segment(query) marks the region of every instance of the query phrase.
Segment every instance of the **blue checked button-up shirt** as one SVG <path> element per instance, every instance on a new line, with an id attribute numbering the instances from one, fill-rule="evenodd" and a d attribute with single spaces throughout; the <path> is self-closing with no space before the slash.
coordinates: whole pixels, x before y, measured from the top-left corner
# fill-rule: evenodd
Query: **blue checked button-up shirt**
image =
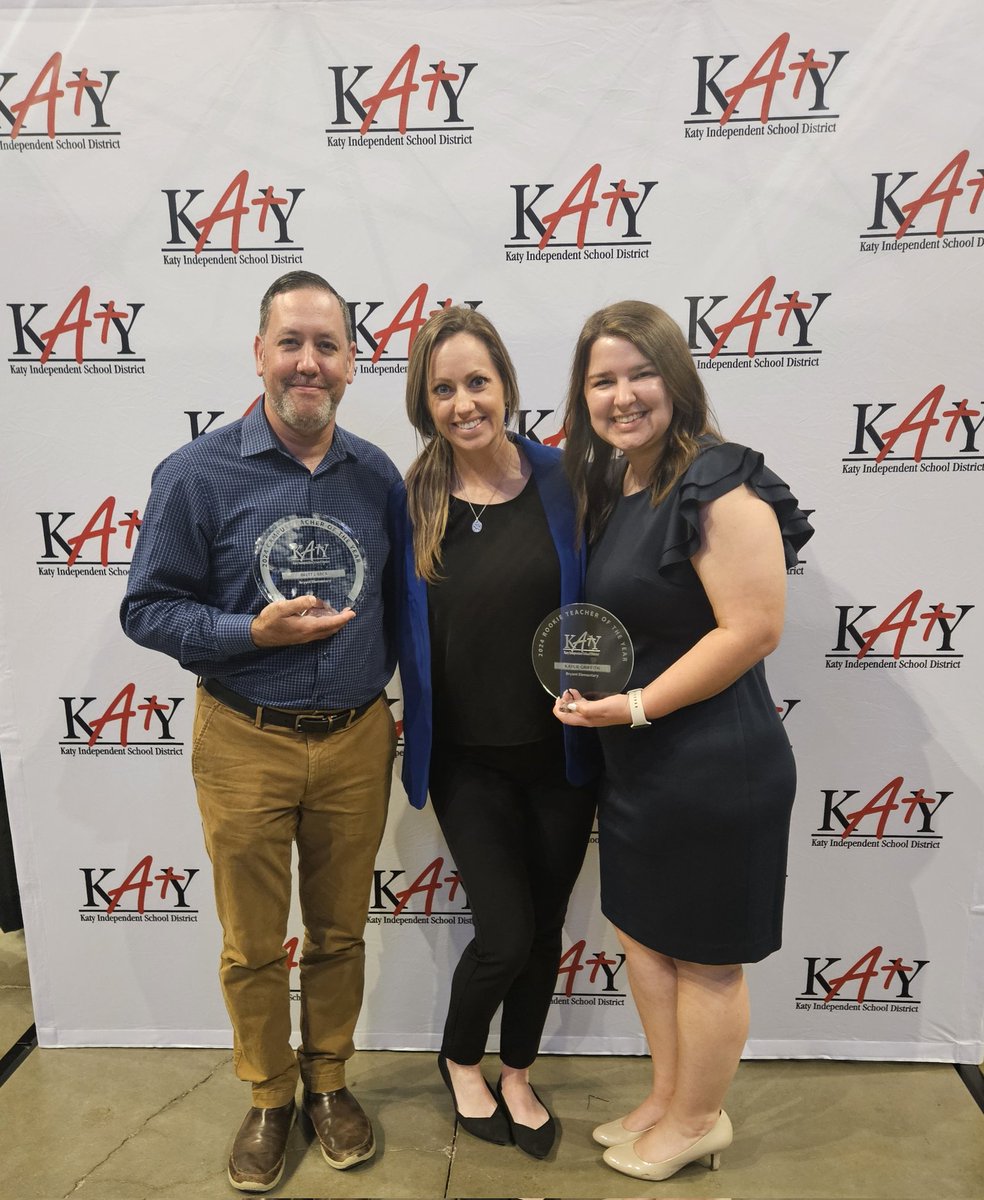
<path id="1" fill-rule="evenodd" d="M 394 670 L 395 593 L 403 491 L 401 477 L 389 457 L 374 445 L 336 426 L 331 450 L 313 473 L 284 450 L 271 431 L 260 402 L 244 418 L 203 435 L 172 454 L 157 467 L 131 567 L 121 618 L 125 632 L 139 644 L 168 654 L 197 675 L 218 680 L 256 704 L 286 708 L 342 708 L 362 704 L 384 689 Z M 329 639 L 296 646 L 257 649 L 249 635 L 251 620 L 267 603 L 254 578 L 254 550 L 258 537 L 282 517 L 318 515 L 337 520 L 353 532 L 367 559 L 364 588 L 353 605 L 358 615 Z"/>

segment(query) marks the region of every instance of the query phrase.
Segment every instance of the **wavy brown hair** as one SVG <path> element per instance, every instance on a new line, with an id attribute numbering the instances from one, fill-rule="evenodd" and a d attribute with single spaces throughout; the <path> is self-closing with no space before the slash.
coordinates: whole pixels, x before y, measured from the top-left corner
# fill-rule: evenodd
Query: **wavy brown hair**
<path id="1" fill-rule="evenodd" d="M 453 453 L 450 444 L 437 431 L 430 411 L 428 386 L 430 363 L 436 348 L 448 338 L 461 333 L 472 335 L 484 344 L 503 385 L 506 425 L 515 417 L 519 406 L 519 393 L 514 366 L 497 330 L 482 313 L 462 306 L 444 308 L 429 319 L 415 337 L 409 358 L 406 387 L 406 409 L 410 423 L 423 440 L 424 446 L 410 467 L 406 477 L 408 506 L 412 529 L 415 565 L 417 576 L 431 583 L 439 582 L 441 561 L 440 546 L 446 530 L 454 469 Z"/>
<path id="2" fill-rule="evenodd" d="M 600 337 L 624 338 L 633 344 L 656 368 L 672 401 L 672 414 L 661 457 L 654 466 L 649 483 L 651 505 L 656 506 L 695 459 L 703 442 L 723 440 L 710 411 L 706 394 L 681 328 L 661 309 L 647 302 L 630 300 L 615 303 L 592 314 L 582 328 L 573 354 L 564 420 L 566 435 L 564 460 L 575 497 L 578 534 L 595 540 L 612 512 L 619 490 L 621 474 L 615 467 L 620 454 L 593 430 L 585 396 L 585 383 L 592 345 Z"/>

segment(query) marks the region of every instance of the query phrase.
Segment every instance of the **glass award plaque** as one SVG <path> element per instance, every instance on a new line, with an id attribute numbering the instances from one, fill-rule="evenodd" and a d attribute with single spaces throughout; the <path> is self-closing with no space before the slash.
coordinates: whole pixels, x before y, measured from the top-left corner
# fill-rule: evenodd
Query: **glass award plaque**
<path id="1" fill-rule="evenodd" d="M 353 533 L 337 520 L 317 514 L 309 516 L 287 516 L 271 524 L 256 541 L 254 556 L 254 576 L 261 592 L 271 602 L 306 595 L 316 595 L 333 613 L 354 604 L 362 590 L 366 572 L 365 555 Z"/>
<path id="2" fill-rule="evenodd" d="M 551 696 L 558 697 L 569 688 L 574 688 L 590 700 L 622 691 L 630 678 L 634 663 L 634 652 L 628 632 L 618 618 L 603 608 L 587 603 L 577 603 L 564 606 L 550 614 L 536 631 L 532 646 L 533 665 L 540 683 Z"/>

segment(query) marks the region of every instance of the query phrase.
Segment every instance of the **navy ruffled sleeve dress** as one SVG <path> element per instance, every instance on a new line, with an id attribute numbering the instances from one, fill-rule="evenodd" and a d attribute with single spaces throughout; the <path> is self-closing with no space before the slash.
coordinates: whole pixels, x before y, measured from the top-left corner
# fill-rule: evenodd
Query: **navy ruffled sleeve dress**
<path id="1" fill-rule="evenodd" d="M 708 964 L 759 961 L 780 947 L 789 822 L 797 778 L 791 748 L 766 682 L 764 663 L 760 662 L 720 694 L 680 709 L 642 729 L 619 726 L 600 729 L 607 776 L 599 810 L 602 910 L 613 923 L 640 943 L 673 958 Z M 745 483 L 775 510 L 790 567 L 813 531 L 785 483 L 766 467 L 761 454 L 735 443 L 707 445 L 659 507 L 652 508 L 647 490 L 620 499 L 589 560 L 585 598 L 616 614 L 628 628 L 636 654 L 630 688 L 646 686 L 716 625 L 711 606 L 690 560 L 700 545 L 699 506 Z"/>

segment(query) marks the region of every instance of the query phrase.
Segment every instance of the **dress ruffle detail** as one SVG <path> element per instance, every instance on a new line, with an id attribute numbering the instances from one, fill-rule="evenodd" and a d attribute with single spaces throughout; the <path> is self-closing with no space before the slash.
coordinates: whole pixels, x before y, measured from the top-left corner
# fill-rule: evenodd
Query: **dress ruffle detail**
<path id="1" fill-rule="evenodd" d="M 692 558 L 700 546 L 699 504 L 714 500 L 743 484 L 748 484 L 756 494 L 773 508 L 778 520 L 783 541 L 787 569 L 797 563 L 799 551 L 815 533 L 787 485 L 765 465 L 762 453 L 732 442 L 712 445 L 703 450 L 664 503 L 670 506 L 665 547 L 659 565 L 660 571 Z"/>

